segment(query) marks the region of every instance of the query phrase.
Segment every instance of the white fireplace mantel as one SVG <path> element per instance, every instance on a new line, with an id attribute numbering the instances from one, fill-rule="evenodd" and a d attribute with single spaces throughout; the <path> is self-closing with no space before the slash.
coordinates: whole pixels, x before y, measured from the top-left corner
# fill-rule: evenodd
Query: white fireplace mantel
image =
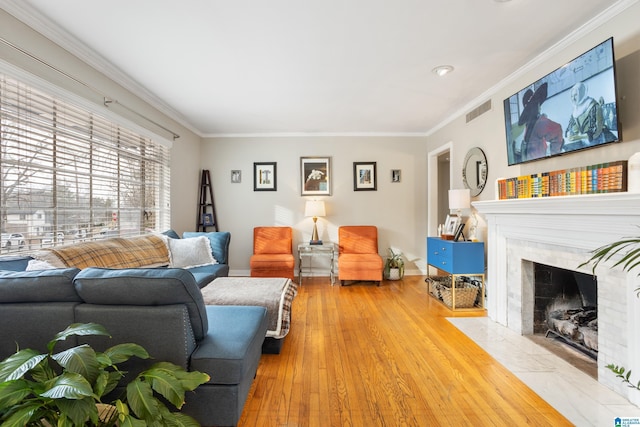
<path id="1" fill-rule="evenodd" d="M 487 224 L 486 246 L 487 250 L 487 313 L 491 319 L 521 334 L 529 333 L 533 309 L 533 263 L 541 263 L 561 268 L 591 273 L 591 266 L 579 266 L 591 257 L 592 250 L 625 237 L 640 236 L 640 193 L 617 193 L 541 198 L 481 201 L 472 204 L 485 219 Z M 640 326 L 640 303 L 635 296 L 634 289 L 640 286 L 636 272 L 626 273 L 618 269 L 612 270 L 608 264 L 597 268 L 598 284 L 599 355 L 598 360 L 599 380 L 618 392 L 628 397 L 630 392 L 610 375 L 605 375 L 605 361 L 627 366 L 640 359 L 640 339 L 636 332 Z"/>
<path id="2" fill-rule="evenodd" d="M 488 227 L 487 244 L 492 246 L 492 239 L 506 232 L 513 238 L 522 237 L 532 240 L 571 246 L 589 251 L 625 236 L 640 235 L 640 193 L 618 193 L 521 199 L 481 201 L 472 204 L 487 221 Z"/>

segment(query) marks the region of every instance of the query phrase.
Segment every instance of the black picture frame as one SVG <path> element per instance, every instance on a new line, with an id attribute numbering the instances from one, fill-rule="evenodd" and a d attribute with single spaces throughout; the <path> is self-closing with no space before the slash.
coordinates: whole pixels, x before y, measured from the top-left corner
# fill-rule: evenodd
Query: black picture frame
<path id="1" fill-rule="evenodd" d="M 277 162 L 254 162 L 254 191 L 277 191 Z"/>
<path id="2" fill-rule="evenodd" d="M 353 169 L 354 191 L 377 191 L 377 167 L 376 162 L 353 162 Z"/>
<path id="3" fill-rule="evenodd" d="M 320 195 L 331 196 L 331 182 L 332 178 L 331 167 L 331 157 L 300 157 L 300 187 L 302 196 L 316 196 Z"/>

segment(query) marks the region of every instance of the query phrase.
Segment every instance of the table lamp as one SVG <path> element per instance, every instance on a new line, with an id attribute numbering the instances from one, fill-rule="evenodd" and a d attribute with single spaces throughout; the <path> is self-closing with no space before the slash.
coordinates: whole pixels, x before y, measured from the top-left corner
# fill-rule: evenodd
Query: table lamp
<path id="1" fill-rule="evenodd" d="M 307 201 L 305 205 L 305 216 L 309 217 L 309 216 L 313 217 L 314 224 L 311 239 L 309 243 L 312 245 L 322 245 L 322 240 L 319 239 L 316 222 L 318 217 L 322 217 L 326 216 L 325 207 L 324 201 Z"/>
<path id="2" fill-rule="evenodd" d="M 448 195 L 449 199 L 449 210 L 456 210 L 458 217 L 461 217 L 461 209 L 468 209 L 471 207 L 470 200 L 470 189 L 453 189 L 449 191 Z"/>

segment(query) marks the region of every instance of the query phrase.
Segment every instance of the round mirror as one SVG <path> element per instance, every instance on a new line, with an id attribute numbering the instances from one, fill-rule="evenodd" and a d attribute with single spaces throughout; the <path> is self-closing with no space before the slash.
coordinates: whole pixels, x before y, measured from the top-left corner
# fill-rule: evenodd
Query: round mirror
<path id="1" fill-rule="evenodd" d="M 474 147 L 468 151 L 465 157 L 462 173 L 464 186 L 469 189 L 472 197 L 479 195 L 483 190 L 486 184 L 488 170 L 487 159 L 484 152 L 478 147 Z"/>

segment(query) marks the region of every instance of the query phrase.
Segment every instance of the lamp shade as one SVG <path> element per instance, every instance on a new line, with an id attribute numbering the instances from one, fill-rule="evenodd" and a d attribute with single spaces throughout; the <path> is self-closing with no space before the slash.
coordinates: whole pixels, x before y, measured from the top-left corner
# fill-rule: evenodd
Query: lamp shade
<path id="1" fill-rule="evenodd" d="M 470 189 L 451 189 L 448 194 L 449 200 L 449 209 L 455 209 L 459 210 L 463 209 L 467 209 L 471 207 L 470 200 Z"/>
<path id="2" fill-rule="evenodd" d="M 324 201 L 307 201 L 305 205 L 305 216 L 310 217 L 322 217 L 326 216 L 325 205 Z"/>

